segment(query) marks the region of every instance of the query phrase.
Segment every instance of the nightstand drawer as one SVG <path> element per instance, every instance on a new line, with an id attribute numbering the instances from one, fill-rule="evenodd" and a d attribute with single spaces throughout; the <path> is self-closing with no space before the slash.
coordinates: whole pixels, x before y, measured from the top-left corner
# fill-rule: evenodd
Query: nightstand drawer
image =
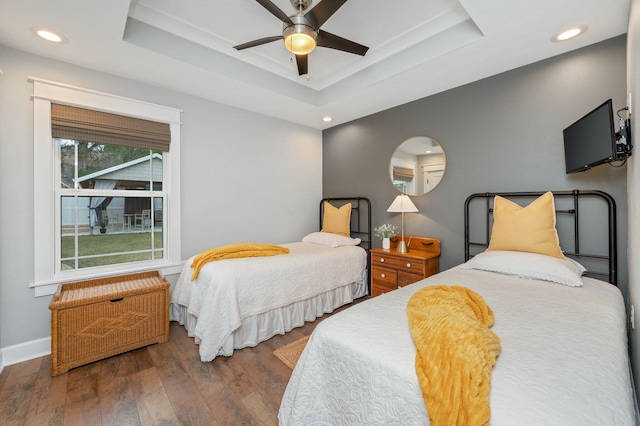
<path id="1" fill-rule="evenodd" d="M 371 296 L 374 297 L 397 289 L 397 271 L 379 267 L 372 267 L 371 282 Z"/>
<path id="2" fill-rule="evenodd" d="M 398 272 L 397 281 L 398 287 L 403 287 L 410 284 L 417 282 L 424 278 L 421 274 L 417 274 L 405 272 L 404 271 L 400 271 Z"/>
<path id="3" fill-rule="evenodd" d="M 384 265 L 393 268 L 413 272 L 417 274 L 423 274 L 424 265 L 424 261 L 418 259 L 414 260 L 405 256 L 402 258 L 391 255 L 387 255 L 374 253 L 372 257 L 372 268 L 378 265 Z"/>
<path id="4" fill-rule="evenodd" d="M 388 285 L 390 289 L 395 289 L 397 281 L 397 271 L 390 269 L 372 266 L 372 282 L 377 285 L 384 286 Z"/>

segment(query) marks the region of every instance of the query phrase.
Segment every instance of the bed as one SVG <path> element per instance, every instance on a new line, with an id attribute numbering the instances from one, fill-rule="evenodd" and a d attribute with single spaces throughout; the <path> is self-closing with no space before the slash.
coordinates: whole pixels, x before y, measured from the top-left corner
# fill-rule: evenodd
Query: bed
<path id="1" fill-rule="evenodd" d="M 565 255 L 591 265 L 588 271 L 566 271 L 579 266 L 570 260 L 563 260 L 543 254 L 506 250 L 483 250 L 491 245 L 495 196 L 518 200 L 542 197 L 542 192 L 472 194 L 465 203 L 465 263 L 413 284 L 360 303 L 321 322 L 313 332 L 292 374 L 281 403 L 279 419 L 281 425 L 339 424 L 420 425 L 431 423 L 416 371 L 416 347 L 407 320 L 407 303 L 422 289 L 441 284 L 463 286 L 481 295 L 496 316 L 491 330 L 500 338 L 501 350 L 491 372 L 490 403 L 490 424 L 496 425 L 539 424 L 551 425 L 588 424 L 635 425 L 635 406 L 630 375 L 624 302 L 616 283 L 615 204 L 610 196 L 600 191 L 553 191 L 558 227 L 568 225 L 568 230 L 557 231 Z M 605 247 L 604 251 L 592 250 L 586 238 L 579 239 L 580 230 L 596 234 Z M 604 224 L 599 218 L 603 215 L 609 219 Z M 594 217 L 598 223 L 586 223 Z"/>
<path id="2" fill-rule="evenodd" d="M 183 325 L 199 347 L 200 359 L 205 362 L 212 361 L 218 355 L 231 356 L 234 350 L 255 345 L 276 335 L 287 332 L 368 294 L 368 250 L 371 239 L 370 201 L 364 197 L 324 198 L 320 203 L 320 232 L 313 232 L 303 237 L 301 241 L 277 245 L 288 250 L 288 254 L 260 257 L 249 257 L 219 260 L 204 264 L 194 280 L 193 257 L 187 260 L 172 292 L 170 303 L 170 319 Z"/>

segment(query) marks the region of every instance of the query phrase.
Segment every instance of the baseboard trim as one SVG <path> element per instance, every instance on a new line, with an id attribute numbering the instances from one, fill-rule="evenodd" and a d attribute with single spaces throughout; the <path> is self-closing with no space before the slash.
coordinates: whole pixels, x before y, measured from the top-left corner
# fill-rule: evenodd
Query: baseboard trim
<path id="1" fill-rule="evenodd" d="M 0 349 L 0 373 L 4 367 L 51 354 L 51 338 L 49 337 L 39 339 L 15 345 Z"/>

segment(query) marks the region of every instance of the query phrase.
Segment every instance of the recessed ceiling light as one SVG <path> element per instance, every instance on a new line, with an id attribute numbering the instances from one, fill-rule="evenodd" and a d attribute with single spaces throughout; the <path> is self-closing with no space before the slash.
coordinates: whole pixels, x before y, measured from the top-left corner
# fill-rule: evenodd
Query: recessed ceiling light
<path id="1" fill-rule="evenodd" d="M 326 116 L 322 118 L 322 121 L 325 122 L 329 122 L 333 121 L 333 118 L 329 116 Z"/>
<path id="2" fill-rule="evenodd" d="M 555 35 L 552 39 L 552 41 L 557 42 L 568 41 L 566 40 L 572 39 L 583 33 L 587 31 L 587 26 L 583 25 L 579 25 L 577 26 L 571 27 L 564 30 Z"/>
<path id="3" fill-rule="evenodd" d="M 65 37 L 57 33 L 47 29 L 43 28 L 32 28 L 31 30 L 34 34 L 43 39 L 54 43 L 63 44 L 67 42 Z"/>

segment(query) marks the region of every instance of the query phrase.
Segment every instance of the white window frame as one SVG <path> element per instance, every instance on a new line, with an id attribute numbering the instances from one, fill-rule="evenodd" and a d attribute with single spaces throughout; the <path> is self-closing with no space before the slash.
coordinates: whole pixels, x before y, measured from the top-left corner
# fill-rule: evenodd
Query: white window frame
<path id="1" fill-rule="evenodd" d="M 159 270 L 166 275 L 181 272 L 180 199 L 180 122 L 181 110 L 173 108 L 36 78 L 29 77 L 33 83 L 34 125 L 34 280 L 29 286 L 34 288 L 36 297 L 54 294 L 60 282 L 90 279 L 108 275 L 121 274 L 149 270 Z M 61 271 L 57 265 L 55 251 L 59 244 L 56 239 L 60 216 L 57 206 L 55 182 L 59 182 L 56 148 L 52 138 L 51 125 L 51 102 L 170 124 L 171 144 L 170 152 L 163 153 L 163 191 L 166 191 L 166 212 L 165 247 L 166 255 L 164 259 L 107 266 L 94 270 L 77 270 Z M 146 192 L 145 197 L 153 193 Z"/>

